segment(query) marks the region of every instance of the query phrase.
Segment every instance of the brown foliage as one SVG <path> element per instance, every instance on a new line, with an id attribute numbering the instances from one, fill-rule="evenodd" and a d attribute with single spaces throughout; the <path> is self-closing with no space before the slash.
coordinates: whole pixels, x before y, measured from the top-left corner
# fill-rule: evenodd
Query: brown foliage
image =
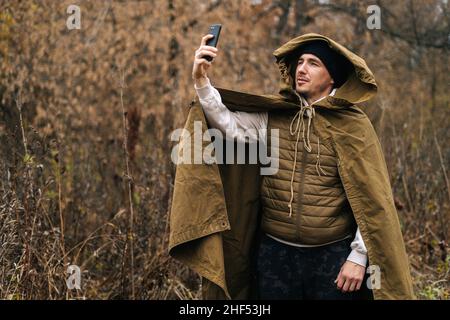
<path id="1" fill-rule="evenodd" d="M 67 30 L 66 25 L 68 1 L 30 1 L 0 3 L 0 229 L 0 298 L 11 299 L 123 298 L 156 299 L 200 298 L 198 278 L 167 256 L 168 213 L 175 169 L 170 160 L 172 130 L 183 125 L 190 101 L 195 95 L 191 78 L 193 55 L 210 23 L 223 23 L 218 56 L 209 75 L 214 85 L 259 94 L 277 92 L 278 74 L 271 52 L 283 43 L 300 33 L 317 32 L 332 37 L 364 57 L 375 74 L 380 87 L 379 97 L 365 106 L 383 145 L 418 293 L 421 298 L 448 298 L 449 188 L 448 180 L 449 134 L 448 5 L 443 1 L 407 0 L 395 2 L 377 1 L 382 9 L 382 30 L 368 30 L 365 23 L 367 4 L 363 1 L 261 1 L 204 1 L 197 0 L 109 1 L 81 2 L 81 30 Z M 66 269 L 72 263 L 82 269 L 82 290 L 67 290 Z M 122 101 L 128 130 L 123 130 Z"/>

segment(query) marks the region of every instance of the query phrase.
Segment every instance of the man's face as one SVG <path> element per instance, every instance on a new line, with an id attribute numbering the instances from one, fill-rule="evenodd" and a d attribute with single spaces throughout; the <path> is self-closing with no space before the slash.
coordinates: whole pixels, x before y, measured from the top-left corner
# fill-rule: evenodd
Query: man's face
<path id="1" fill-rule="evenodd" d="M 296 72 L 295 85 L 296 83 L 296 91 L 306 97 L 311 102 L 329 94 L 333 86 L 334 82 L 325 66 L 317 56 L 305 53 L 301 55 L 298 61 Z"/>

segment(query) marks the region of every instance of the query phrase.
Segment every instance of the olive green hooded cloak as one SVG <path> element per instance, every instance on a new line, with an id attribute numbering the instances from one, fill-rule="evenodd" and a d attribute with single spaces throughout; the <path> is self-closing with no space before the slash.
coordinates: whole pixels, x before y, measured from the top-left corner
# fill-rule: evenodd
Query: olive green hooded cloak
<path id="1" fill-rule="evenodd" d="M 225 105 L 233 111 L 260 112 L 299 108 L 294 91 L 290 60 L 295 50 L 307 41 L 324 40 L 352 63 L 354 68 L 345 84 L 338 89 L 333 97 L 328 97 L 315 104 L 316 114 L 313 121 L 321 140 L 333 147 L 338 157 L 338 170 L 348 199 L 368 252 L 369 263 L 380 268 L 380 289 L 373 289 L 373 298 L 378 299 L 414 299 L 408 259 L 393 198 L 389 177 L 381 146 L 371 123 L 366 115 L 356 104 L 369 100 L 377 93 L 377 86 L 373 75 L 363 59 L 329 38 L 316 34 L 307 34 L 293 39 L 274 51 L 281 75 L 279 95 L 268 95 L 260 96 L 222 89 L 218 89 Z M 245 299 L 257 297 L 254 260 L 257 249 L 261 209 L 259 197 L 260 191 L 260 164 L 203 164 L 181 164 L 177 166 L 170 218 L 169 252 L 171 256 L 188 266 L 202 277 L 203 299 Z M 200 103 L 195 99 L 191 103 L 185 127 L 190 133 L 194 133 L 194 121 L 201 121 L 203 132 L 208 128 Z M 194 144 L 189 145 L 180 140 L 179 148 L 194 150 Z M 203 141 L 203 148 L 207 147 L 212 141 Z"/>

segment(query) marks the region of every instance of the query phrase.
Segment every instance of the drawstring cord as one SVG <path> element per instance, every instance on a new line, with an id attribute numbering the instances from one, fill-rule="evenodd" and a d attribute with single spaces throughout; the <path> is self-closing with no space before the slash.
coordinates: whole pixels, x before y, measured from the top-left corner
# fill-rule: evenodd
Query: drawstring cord
<path id="1" fill-rule="evenodd" d="M 291 217 L 293 209 L 292 206 L 294 195 L 294 189 L 293 185 L 297 160 L 298 144 L 300 136 L 300 132 L 302 132 L 303 145 L 307 152 L 311 152 L 312 150 L 310 142 L 310 131 L 312 119 L 315 115 L 315 109 L 313 108 L 313 104 L 309 105 L 305 103 L 304 99 L 295 92 L 300 101 L 300 108 L 291 121 L 289 129 L 291 135 L 297 134 L 295 145 L 295 151 L 292 171 L 291 175 L 290 188 L 291 195 L 290 200 L 288 205 L 289 211 L 289 217 Z M 320 140 L 318 134 L 318 148 L 316 166 L 316 170 L 319 176 L 321 176 L 320 171 L 326 176 L 326 174 L 321 167 L 320 162 Z M 308 120 L 307 126 L 305 129 L 304 113 L 306 113 Z M 293 126 L 296 121 L 296 125 L 293 131 Z M 305 137 L 305 130 L 306 128 L 306 140 Z"/>
<path id="2" fill-rule="evenodd" d="M 327 175 L 325 171 L 321 168 L 320 159 L 320 139 L 318 135 L 317 134 L 318 140 L 318 149 L 317 153 L 316 170 L 319 176 L 321 176 L 320 171 L 325 175 Z"/>
<path id="3" fill-rule="evenodd" d="M 303 117 L 305 110 L 302 98 L 299 97 L 300 101 L 300 109 L 295 115 L 290 124 L 290 134 L 293 135 L 297 132 L 297 136 L 295 146 L 295 151 L 294 155 L 293 166 L 291 175 L 290 188 L 290 193 L 291 195 L 290 200 L 288 205 L 289 209 L 289 217 L 291 217 L 293 208 L 292 209 L 293 196 L 294 198 L 293 184 L 295 172 L 296 162 L 297 164 L 298 143 L 300 135 L 300 126 L 302 125 L 303 121 Z M 295 130 L 292 130 L 292 126 L 297 118 L 297 122 Z"/>

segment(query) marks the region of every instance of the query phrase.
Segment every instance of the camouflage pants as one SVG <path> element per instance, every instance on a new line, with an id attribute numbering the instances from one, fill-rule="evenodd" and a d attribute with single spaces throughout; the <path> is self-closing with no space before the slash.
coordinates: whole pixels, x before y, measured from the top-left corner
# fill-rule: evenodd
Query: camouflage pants
<path id="1" fill-rule="evenodd" d="M 343 300 L 364 299 L 363 295 L 365 285 L 365 279 L 362 285 L 360 291 L 349 293 L 344 293 L 338 290 L 334 282 L 341 268 L 351 251 L 350 245 L 352 240 L 351 238 L 327 245 L 319 247 L 297 247 L 284 244 L 265 235 L 263 235 L 260 246 L 257 261 L 259 295 L 261 299 L 306 299 L 310 300 L 323 299 Z"/>

